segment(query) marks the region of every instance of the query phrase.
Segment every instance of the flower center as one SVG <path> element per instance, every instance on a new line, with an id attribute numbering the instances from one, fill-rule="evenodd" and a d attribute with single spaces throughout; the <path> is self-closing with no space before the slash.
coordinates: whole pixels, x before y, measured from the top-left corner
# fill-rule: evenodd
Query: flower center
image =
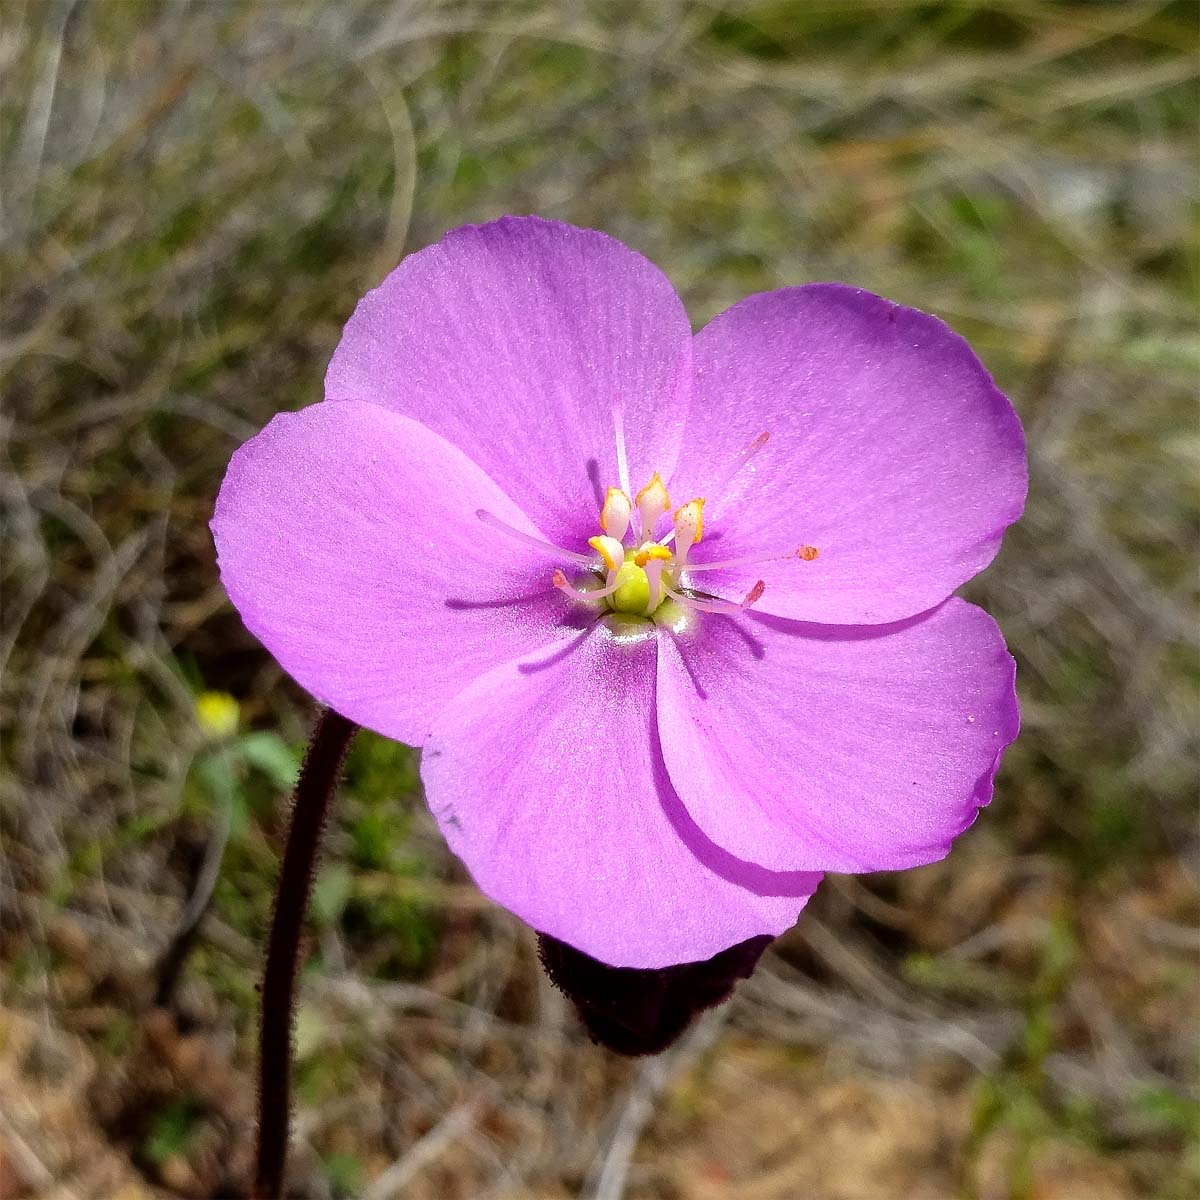
<path id="1" fill-rule="evenodd" d="M 655 540 L 658 524 L 670 508 L 669 496 L 660 475 L 656 471 L 651 480 L 637 495 L 632 504 L 624 489 L 609 487 L 599 520 L 602 533 L 590 539 L 588 543 L 597 554 L 605 572 L 604 584 L 586 589 L 592 599 L 602 599 L 612 612 L 647 617 L 653 615 L 677 584 L 679 568 L 686 558 L 687 549 L 698 539 L 703 501 L 698 499 L 680 510 L 673 530 L 659 542 Z M 626 539 L 635 529 L 637 534 L 631 547 L 626 547 Z M 673 538 L 677 545 L 674 553 L 666 544 Z"/>
<path id="2" fill-rule="evenodd" d="M 751 607 L 763 594 L 765 583 L 760 578 L 740 601 L 722 599 L 697 588 L 694 577 L 708 571 L 741 569 L 755 564 L 794 558 L 811 563 L 820 553 L 813 545 L 713 562 L 691 562 L 688 555 L 704 536 L 703 497 L 694 498 L 673 511 L 670 528 L 660 535 L 660 528 L 673 506 L 659 472 L 630 501 L 621 412 L 615 412 L 621 487 L 609 487 L 599 516 L 601 533 L 587 540 L 596 557 L 558 547 L 510 527 L 483 509 L 476 514 L 485 524 L 585 570 L 571 581 L 560 567 L 552 573 L 552 585 L 578 601 L 608 610 L 614 633 L 626 633 L 629 624 L 649 619 L 680 632 L 692 612 L 734 613 Z M 763 433 L 741 453 L 721 481 L 723 486 L 767 443 L 768 435 Z"/>

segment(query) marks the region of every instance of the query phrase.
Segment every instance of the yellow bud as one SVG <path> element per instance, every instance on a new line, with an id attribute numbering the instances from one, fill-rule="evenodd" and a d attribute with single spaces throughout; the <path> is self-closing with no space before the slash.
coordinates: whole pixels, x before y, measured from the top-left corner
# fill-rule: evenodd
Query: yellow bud
<path id="1" fill-rule="evenodd" d="M 205 735 L 212 740 L 219 740 L 230 736 L 237 730 L 240 717 L 239 704 L 233 696 L 225 692 L 205 691 L 196 698 L 194 705 L 194 712 L 197 724 Z"/>

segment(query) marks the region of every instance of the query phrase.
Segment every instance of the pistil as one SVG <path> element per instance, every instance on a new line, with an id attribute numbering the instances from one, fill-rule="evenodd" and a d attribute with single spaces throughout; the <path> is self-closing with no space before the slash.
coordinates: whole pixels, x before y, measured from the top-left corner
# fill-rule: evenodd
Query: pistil
<path id="1" fill-rule="evenodd" d="M 761 597 L 765 589 L 765 582 L 759 579 L 740 602 L 727 601 L 716 597 L 702 598 L 681 593 L 663 584 L 663 589 L 668 596 L 677 603 L 686 608 L 702 612 L 718 614 L 731 614 L 746 610 L 754 605 Z"/>
<path id="2" fill-rule="evenodd" d="M 593 559 L 587 555 L 562 548 L 512 527 L 487 510 L 480 509 L 475 511 L 475 516 L 483 523 L 493 529 L 531 546 L 545 554 L 558 558 L 564 558 L 588 566 L 593 565 Z"/>
<path id="3" fill-rule="evenodd" d="M 725 473 L 712 487 L 712 492 L 722 493 L 726 487 L 768 443 L 770 436 L 769 431 L 765 431 L 756 437 L 739 453 Z"/>
<path id="4" fill-rule="evenodd" d="M 819 551 L 813 546 L 803 546 L 799 548 L 716 561 L 709 561 L 698 563 L 688 563 L 686 568 L 689 573 L 699 573 L 708 571 L 736 569 L 753 565 L 796 558 L 806 561 L 813 561 L 818 555 Z"/>
<path id="5" fill-rule="evenodd" d="M 553 586 L 573 598 L 589 601 L 599 600 L 615 593 L 621 585 L 620 581 L 612 577 L 609 582 L 602 586 L 594 589 L 579 588 L 569 582 L 561 569 L 557 569 L 553 572 L 552 579 Z"/>

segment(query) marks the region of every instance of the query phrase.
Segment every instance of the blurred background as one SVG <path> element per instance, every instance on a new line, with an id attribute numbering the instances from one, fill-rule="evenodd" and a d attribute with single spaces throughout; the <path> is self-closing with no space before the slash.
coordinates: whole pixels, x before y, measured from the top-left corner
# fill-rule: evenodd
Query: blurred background
<path id="1" fill-rule="evenodd" d="M 326 363 L 355 301 L 401 258 L 459 223 L 530 211 L 609 231 L 665 268 L 698 326 L 746 293 L 816 279 L 841 279 L 940 315 L 968 337 L 1023 415 L 1032 452 L 1030 506 L 991 570 L 967 590 L 998 617 L 1019 661 L 1025 732 L 1007 756 L 994 803 L 944 863 L 904 874 L 828 879 L 803 918 L 729 1003 L 658 1060 L 629 1063 L 593 1046 L 539 970 L 529 930 L 483 901 L 444 849 L 423 809 L 412 753 L 365 732 L 353 750 L 312 905 L 312 943 L 296 1024 L 295 1194 L 316 1197 L 553 1197 L 1107 1200 L 1193 1197 L 1200 1187 L 1196 610 L 1197 482 L 1196 17 L 1195 3 L 863 0 L 852 2 L 410 0 L 348 4 L 6 0 L 0 13 L 3 139 L 0 716 L 0 1197 L 237 1196 L 252 1148 L 256 985 L 289 789 L 313 709 L 242 627 L 219 587 L 207 519 L 230 452 L 277 411 L 317 401 Z"/>

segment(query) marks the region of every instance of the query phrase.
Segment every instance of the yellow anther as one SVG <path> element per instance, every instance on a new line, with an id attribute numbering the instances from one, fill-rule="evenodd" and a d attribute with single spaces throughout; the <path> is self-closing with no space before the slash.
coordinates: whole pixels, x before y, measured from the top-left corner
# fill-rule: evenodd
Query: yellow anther
<path id="1" fill-rule="evenodd" d="M 703 508 L 705 501 L 703 497 L 697 497 L 676 510 L 674 514 L 674 523 L 677 539 L 686 534 L 689 544 L 695 544 L 701 541 L 703 533 Z"/>
<path id="2" fill-rule="evenodd" d="M 636 503 L 641 519 L 641 535 L 645 538 L 652 537 L 656 525 L 663 514 L 670 510 L 671 504 L 668 492 L 660 475 L 656 470 L 648 484 L 637 493 Z"/>
<path id="3" fill-rule="evenodd" d="M 652 476 L 650 481 L 637 493 L 636 500 L 639 505 L 645 500 L 652 497 L 656 499 L 660 498 L 669 508 L 669 498 L 666 487 L 659 472 L 655 471 Z"/>
<path id="4" fill-rule="evenodd" d="M 608 487 L 600 515 L 599 522 L 604 533 L 618 540 L 623 539 L 629 527 L 632 508 L 629 498 L 621 488 Z"/>
<path id="5" fill-rule="evenodd" d="M 644 567 L 651 560 L 671 561 L 672 553 L 668 547 L 655 543 L 646 543 L 634 555 L 633 560 L 637 566 Z"/>
<path id="6" fill-rule="evenodd" d="M 622 543 L 614 537 L 606 536 L 596 536 L 589 539 L 588 544 L 598 553 L 608 570 L 612 571 L 618 569 L 624 561 L 625 549 Z"/>

